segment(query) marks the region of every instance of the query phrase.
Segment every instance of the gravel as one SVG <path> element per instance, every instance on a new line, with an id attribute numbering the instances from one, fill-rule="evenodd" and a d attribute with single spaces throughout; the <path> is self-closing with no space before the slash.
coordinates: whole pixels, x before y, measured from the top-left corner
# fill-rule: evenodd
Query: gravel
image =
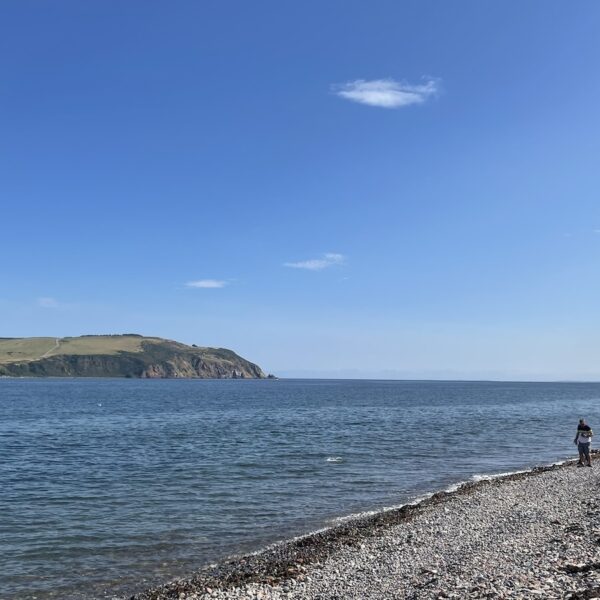
<path id="1" fill-rule="evenodd" d="M 256 555 L 247 556 L 202 569 L 192 576 L 134 596 L 131 600 L 206 600 L 288 600 L 487 598 L 564 598 L 577 599 L 600 598 L 600 453 L 595 452 L 596 463 L 593 468 L 579 468 L 572 462 L 463 485 L 453 492 L 440 492 L 418 504 L 350 521 L 328 530 L 272 547 Z"/>

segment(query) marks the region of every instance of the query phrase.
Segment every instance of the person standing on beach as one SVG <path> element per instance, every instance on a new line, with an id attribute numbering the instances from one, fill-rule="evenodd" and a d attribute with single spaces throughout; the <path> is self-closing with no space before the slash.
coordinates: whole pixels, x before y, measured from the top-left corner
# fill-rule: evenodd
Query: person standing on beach
<path id="1" fill-rule="evenodd" d="M 579 457 L 578 467 L 584 467 L 587 460 L 587 466 L 591 468 L 591 456 L 590 452 L 591 440 L 593 436 L 593 432 L 590 426 L 586 424 L 583 418 L 579 420 L 579 424 L 574 442 L 578 447 Z"/>

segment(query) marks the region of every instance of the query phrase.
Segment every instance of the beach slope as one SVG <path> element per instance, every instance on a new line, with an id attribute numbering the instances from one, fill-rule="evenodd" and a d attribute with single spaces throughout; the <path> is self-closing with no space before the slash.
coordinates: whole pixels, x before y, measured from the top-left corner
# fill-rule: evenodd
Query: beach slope
<path id="1" fill-rule="evenodd" d="M 201 570 L 193 576 L 134 596 L 135 600 L 191 599 L 295 599 L 300 600 L 478 598 L 600 598 L 600 456 L 595 452 L 596 465 L 592 468 L 579 468 L 572 462 L 466 484 L 451 492 L 440 492 L 417 504 L 345 522 L 336 527 L 272 547 L 259 554 L 236 559 Z"/>

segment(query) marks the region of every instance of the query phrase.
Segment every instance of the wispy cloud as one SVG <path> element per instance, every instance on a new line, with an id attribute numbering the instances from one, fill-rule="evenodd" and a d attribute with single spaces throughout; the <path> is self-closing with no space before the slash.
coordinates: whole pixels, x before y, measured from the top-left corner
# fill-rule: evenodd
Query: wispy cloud
<path id="1" fill-rule="evenodd" d="M 229 282 L 223 280 L 207 279 L 191 281 L 186 283 L 186 286 L 191 288 L 210 289 L 222 288 L 226 286 Z"/>
<path id="2" fill-rule="evenodd" d="M 318 271 L 335 265 L 339 265 L 345 263 L 345 256 L 338 253 L 326 253 L 320 258 L 294 262 L 288 262 L 284 263 L 284 266 L 292 268 Z"/>
<path id="3" fill-rule="evenodd" d="M 61 304 L 55 299 L 51 297 L 39 297 L 37 301 L 38 306 L 42 308 L 53 309 L 60 308 Z"/>
<path id="4" fill-rule="evenodd" d="M 439 90 L 439 83 L 437 79 L 425 78 L 421 84 L 411 84 L 390 79 L 366 80 L 361 79 L 333 86 L 334 92 L 340 97 L 360 103 L 383 108 L 398 108 L 416 104 L 421 104 L 437 94 Z"/>
<path id="5" fill-rule="evenodd" d="M 597 228 L 592 231 L 596 234 L 600 234 L 600 228 Z"/>

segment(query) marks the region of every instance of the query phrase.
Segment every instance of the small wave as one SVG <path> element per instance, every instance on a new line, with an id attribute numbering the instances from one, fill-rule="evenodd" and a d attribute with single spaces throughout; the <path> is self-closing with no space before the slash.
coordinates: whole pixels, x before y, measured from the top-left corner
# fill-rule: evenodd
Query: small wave
<path id="1" fill-rule="evenodd" d="M 429 492 L 413 498 L 411 500 L 401 503 L 370 510 L 363 511 L 342 516 L 337 517 L 332 520 L 333 525 L 340 524 L 362 518 L 368 517 L 392 511 L 408 506 L 416 506 L 434 495 L 434 492 Z"/>
<path id="2" fill-rule="evenodd" d="M 338 463 L 343 461 L 343 457 L 337 456 L 331 456 L 333 457 L 328 457 L 324 460 L 326 460 L 326 462 Z"/>
<path id="3" fill-rule="evenodd" d="M 443 490 L 447 493 L 453 493 L 455 492 L 463 486 L 465 482 L 464 481 L 460 481 L 458 482 L 450 485 Z"/>
<path id="4" fill-rule="evenodd" d="M 530 472 L 533 469 L 526 469 L 522 470 L 517 470 L 499 473 L 491 474 L 476 474 L 471 477 L 471 480 L 475 482 L 483 481 L 487 481 L 500 478 L 505 477 L 512 475 L 526 473 Z M 561 463 L 551 463 L 554 464 L 563 464 Z"/>

